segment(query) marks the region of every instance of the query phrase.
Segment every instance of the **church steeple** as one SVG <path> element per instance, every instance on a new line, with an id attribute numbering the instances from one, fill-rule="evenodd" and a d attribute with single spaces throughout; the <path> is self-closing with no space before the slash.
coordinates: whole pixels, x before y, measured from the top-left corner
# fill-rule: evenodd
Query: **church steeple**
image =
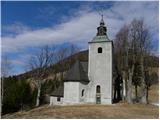
<path id="1" fill-rule="evenodd" d="M 100 22 L 100 25 L 97 29 L 97 36 L 102 36 L 106 35 L 107 28 L 106 30 L 105 24 L 103 18 L 103 14 Z"/>
<path id="2" fill-rule="evenodd" d="M 95 37 L 93 38 L 92 42 L 99 42 L 106 41 L 110 41 L 107 35 L 107 29 L 105 25 L 105 23 L 103 19 L 103 15 L 101 15 L 101 18 L 100 23 L 98 28 L 97 26 L 97 33 Z"/>
<path id="3" fill-rule="evenodd" d="M 100 16 L 102 17 L 100 22 L 100 26 L 104 26 L 105 24 L 103 19 L 103 15 Z"/>

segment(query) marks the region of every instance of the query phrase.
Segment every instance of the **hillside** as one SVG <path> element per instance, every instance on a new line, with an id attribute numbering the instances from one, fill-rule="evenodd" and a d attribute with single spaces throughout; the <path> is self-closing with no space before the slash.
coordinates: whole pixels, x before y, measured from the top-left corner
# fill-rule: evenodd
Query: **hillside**
<path id="1" fill-rule="evenodd" d="M 68 70 L 70 66 L 72 66 L 76 60 L 84 61 L 88 61 L 88 50 L 84 50 L 86 51 L 81 51 L 77 53 L 76 53 L 73 55 L 68 57 L 63 60 L 58 62 L 59 63 L 54 64 L 47 68 L 49 74 L 48 75 L 55 73 L 57 73 Z M 23 77 L 27 78 L 31 76 L 32 73 L 33 75 L 34 71 L 33 69 L 33 71 L 29 71 L 25 73 L 15 76 L 17 77 L 21 77 L 19 78 Z M 60 62 L 63 66 L 64 64 L 63 68 L 58 66 L 60 66 Z M 70 65 L 66 65 L 66 63 L 68 64 Z"/>
<path id="2" fill-rule="evenodd" d="M 75 54 L 71 56 L 70 56 L 63 60 L 55 64 L 50 66 L 49 68 L 48 66 L 48 70 L 50 74 L 55 73 L 56 73 L 68 70 L 68 67 L 66 66 L 62 69 L 58 68 L 58 67 L 61 62 L 65 65 L 67 63 L 69 62 L 67 61 L 71 61 L 69 66 L 72 66 L 76 60 L 84 61 L 88 61 L 88 50 L 84 50 L 86 51 L 82 51 Z M 148 56 L 147 59 L 148 60 L 146 64 L 152 69 L 150 70 L 155 72 L 158 73 L 159 62 L 159 58 L 155 56 Z M 16 76 L 18 77 L 25 77 L 23 76 L 28 77 L 35 71 L 31 71 L 18 75 Z"/>
<path id="3" fill-rule="evenodd" d="M 154 119 L 158 118 L 158 113 L 159 115 L 158 108 L 158 107 L 152 105 L 134 104 L 130 104 L 118 103 L 120 104 L 112 105 L 81 105 L 57 106 L 49 107 L 48 105 L 42 106 L 38 108 L 33 109 L 29 111 L 18 112 L 13 114 L 9 114 L 2 116 L 2 118 L 9 119 L 32 119 L 73 119 L 71 118 L 78 119 L 89 119 L 87 118 L 94 119 L 99 119 L 103 118 L 107 119 L 118 119 L 116 118 L 125 119 L 132 118 L 147 119 Z"/>

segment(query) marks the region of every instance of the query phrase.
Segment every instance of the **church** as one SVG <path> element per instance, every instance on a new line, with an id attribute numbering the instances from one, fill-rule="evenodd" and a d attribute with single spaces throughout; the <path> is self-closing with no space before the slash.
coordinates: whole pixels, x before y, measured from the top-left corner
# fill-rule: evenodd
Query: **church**
<path id="1" fill-rule="evenodd" d="M 113 59 L 112 57 L 113 47 L 113 42 L 108 38 L 107 33 L 107 29 L 106 27 L 102 16 L 99 27 L 97 29 L 97 33 L 95 37 L 88 43 L 89 47 L 89 49 L 88 62 L 84 61 L 78 61 L 78 59 L 75 63 L 67 73 L 64 79 L 63 84 L 59 86 L 59 88 L 54 91 L 53 92 L 50 96 L 50 105 L 58 105 L 63 104 L 61 105 L 74 104 L 90 104 L 88 103 L 95 104 L 112 104 L 113 94 L 112 96 L 113 86 L 113 67 L 112 63 Z"/>

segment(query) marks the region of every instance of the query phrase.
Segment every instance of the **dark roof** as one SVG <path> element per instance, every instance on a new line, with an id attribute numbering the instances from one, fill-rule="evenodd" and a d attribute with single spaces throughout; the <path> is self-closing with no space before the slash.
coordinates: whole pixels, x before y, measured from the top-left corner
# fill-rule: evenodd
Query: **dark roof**
<path id="1" fill-rule="evenodd" d="M 79 61 L 77 60 L 76 62 L 67 73 L 65 78 L 64 79 L 65 82 L 70 81 L 75 81 L 84 82 L 88 82 L 89 81 L 88 76 L 88 62 L 83 61 Z"/>
<path id="2" fill-rule="evenodd" d="M 62 83 L 58 88 L 51 93 L 51 96 L 63 97 L 64 93 L 64 84 Z"/>
<path id="3" fill-rule="evenodd" d="M 65 76 L 64 82 L 71 81 L 76 82 L 74 81 L 83 82 L 89 82 L 88 75 L 88 62 L 84 61 L 79 61 L 77 60 L 76 62 L 72 67 L 67 73 L 66 78 Z M 54 90 L 51 94 L 51 96 L 62 97 L 63 97 L 64 93 L 64 84 L 62 84 L 57 88 L 59 89 Z"/>
<path id="4" fill-rule="evenodd" d="M 84 71 L 88 76 L 88 62 L 81 61 L 80 63 L 82 66 Z"/>

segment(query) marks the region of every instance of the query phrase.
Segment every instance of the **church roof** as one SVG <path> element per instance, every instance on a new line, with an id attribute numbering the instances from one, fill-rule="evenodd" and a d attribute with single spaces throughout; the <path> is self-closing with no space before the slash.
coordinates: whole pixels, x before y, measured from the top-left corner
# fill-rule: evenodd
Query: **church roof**
<path id="1" fill-rule="evenodd" d="M 107 35 L 102 35 L 104 36 L 95 36 L 92 41 L 93 42 L 97 42 L 110 41 Z"/>
<path id="2" fill-rule="evenodd" d="M 77 60 L 76 62 L 69 71 L 68 71 L 66 76 L 64 80 L 65 82 L 69 81 L 73 81 L 73 82 L 77 81 L 82 82 L 89 82 L 88 75 L 88 62 L 80 61 Z"/>
<path id="3" fill-rule="evenodd" d="M 51 93 L 51 96 L 63 97 L 64 93 L 64 84 L 61 84 L 58 88 Z"/>

